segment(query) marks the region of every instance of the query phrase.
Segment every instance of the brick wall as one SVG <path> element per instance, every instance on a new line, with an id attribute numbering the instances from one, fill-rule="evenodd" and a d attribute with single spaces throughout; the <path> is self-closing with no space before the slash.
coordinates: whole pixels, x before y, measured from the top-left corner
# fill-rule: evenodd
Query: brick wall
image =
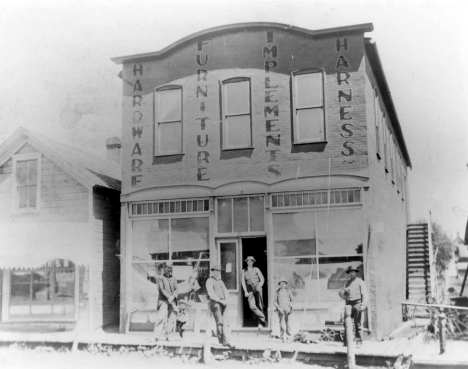
<path id="1" fill-rule="evenodd" d="M 329 158 L 332 158 L 331 174 L 367 175 L 367 145 L 362 35 L 354 35 L 313 39 L 276 30 L 271 42 L 267 42 L 266 31 L 251 32 L 247 35 L 229 34 L 213 38 L 199 50 L 199 44 L 194 41 L 157 60 L 125 64 L 123 74 L 124 85 L 123 108 L 123 189 L 121 193 L 126 194 L 143 189 L 178 184 L 207 186 L 213 188 L 229 182 L 254 180 L 269 184 L 300 176 L 305 177 L 329 174 Z M 323 68 L 325 72 L 325 103 L 327 144 L 320 144 L 293 146 L 291 134 L 291 72 L 309 68 Z M 220 82 L 231 77 L 251 77 L 252 104 L 253 150 L 221 151 Z M 181 85 L 183 89 L 183 156 L 154 159 L 154 98 L 154 89 L 167 84 Z M 265 107 L 273 108 L 278 105 L 278 117 L 265 113 Z M 276 44 L 278 52 L 265 52 L 264 47 L 271 51 Z M 338 49 L 337 42 L 343 44 L 346 38 L 346 46 Z M 275 119 L 271 126 L 267 124 L 267 119 Z M 207 62 L 203 66 L 197 65 L 197 56 L 199 62 Z M 339 96 L 341 90 L 350 97 Z M 201 118 L 207 118 L 203 128 Z"/>
<path id="2" fill-rule="evenodd" d="M 383 155 L 381 159 L 377 158 L 374 102 L 374 91 L 375 83 L 373 79 L 372 72 L 368 70 L 368 76 L 366 80 L 366 90 L 368 125 L 369 159 L 370 185 L 365 194 L 365 202 L 367 218 L 367 223 L 372 226 L 379 223 L 383 223 L 383 231 L 371 232 L 369 240 L 368 267 L 368 286 L 371 298 L 370 306 L 371 318 L 371 324 L 374 332 L 378 331 L 378 339 L 390 334 L 402 321 L 401 306 L 399 302 L 405 300 L 406 278 L 406 249 L 407 199 L 403 199 L 403 191 L 397 192 L 397 184 L 392 183 L 390 173 L 386 173 Z"/>

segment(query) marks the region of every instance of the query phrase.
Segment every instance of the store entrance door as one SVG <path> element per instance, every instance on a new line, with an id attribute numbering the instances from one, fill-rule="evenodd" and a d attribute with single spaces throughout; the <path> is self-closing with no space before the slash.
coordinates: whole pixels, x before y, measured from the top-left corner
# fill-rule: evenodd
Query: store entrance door
<path id="1" fill-rule="evenodd" d="M 249 256 L 254 257 L 256 261 L 254 267 L 259 268 L 265 279 L 262 291 L 263 291 L 263 312 L 267 317 L 268 305 L 268 287 L 267 283 L 268 279 L 267 270 L 267 246 L 266 237 L 250 237 L 241 239 L 242 257 L 242 270 L 248 267 L 244 260 Z M 242 302 L 243 312 L 243 327 L 257 327 L 258 323 L 258 320 L 256 316 L 249 307 L 248 299 L 244 295 L 244 291 L 241 289 L 243 304 Z M 258 307 L 258 300 L 257 302 L 257 309 Z"/>

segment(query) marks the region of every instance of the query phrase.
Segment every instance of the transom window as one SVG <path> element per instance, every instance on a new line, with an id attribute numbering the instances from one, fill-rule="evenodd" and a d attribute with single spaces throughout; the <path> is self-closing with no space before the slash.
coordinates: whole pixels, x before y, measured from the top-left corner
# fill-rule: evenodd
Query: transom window
<path id="1" fill-rule="evenodd" d="M 264 196 L 251 196 L 249 197 L 226 198 L 217 200 L 217 209 L 218 233 L 256 232 L 264 232 Z"/>
<path id="2" fill-rule="evenodd" d="M 156 115 L 157 119 L 155 133 L 155 154 L 158 155 L 177 154 L 182 152 L 182 88 L 179 86 L 166 86 L 157 90 L 156 91 L 156 100 L 157 110 Z"/>
<path id="3" fill-rule="evenodd" d="M 13 208 L 14 212 L 27 212 L 36 211 L 39 209 L 40 185 L 40 153 L 35 153 L 33 154 L 24 154 L 14 157 L 13 162 L 13 170 L 14 174 L 13 187 Z"/>
<path id="4" fill-rule="evenodd" d="M 223 149 L 234 149 L 252 147 L 251 106 L 251 96 L 250 79 L 246 78 L 234 78 L 223 82 L 222 100 L 223 102 Z"/>
<path id="5" fill-rule="evenodd" d="M 322 71 L 311 71 L 309 72 L 299 72 L 293 75 L 292 79 L 293 87 L 293 105 L 294 139 L 294 143 L 307 143 L 324 141 L 326 137 L 324 113 L 323 84 L 323 75 Z"/>

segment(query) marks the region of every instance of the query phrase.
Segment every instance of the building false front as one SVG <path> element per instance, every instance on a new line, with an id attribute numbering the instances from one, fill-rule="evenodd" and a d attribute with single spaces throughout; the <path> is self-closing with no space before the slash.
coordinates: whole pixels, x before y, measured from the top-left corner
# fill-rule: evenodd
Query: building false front
<path id="1" fill-rule="evenodd" d="M 295 297 L 294 308 L 304 330 L 322 326 L 326 320 L 339 320 L 343 305 L 338 293 L 347 279 L 345 271 L 349 266 L 359 268 L 371 291 L 367 328 L 378 336 L 386 335 L 402 319 L 398 303 L 405 295 L 404 275 L 389 286 L 387 268 L 405 264 L 406 174 L 410 161 L 375 46 L 363 34 L 372 30 L 371 24 L 316 31 L 269 23 L 252 23 L 215 28 L 188 37 L 159 52 L 112 59 L 123 66 L 123 143 L 122 244 L 125 260 L 121 296 L 121 325 L 125 326 L 132 310 L 139 309 L 130 317 L 133 329 L 150 329 L 157 293 L 154 283 L 161 263 L 170 260 L 174 263 L 174 272 L 185 298 L 201 309 L 206 309 L 205 281 L 209 274 L 209 263 L 220 263 L 224 269 L 222 277 L 231 293 L 229 313 L 232 325 L 241 328 L 256 325 L 243 296 L 240 277 L 246 256 L 254 256 L 266 279 L 264 290 L 267 311 L 273 319 L 272 299 L 279 278 L 286 277 Z"/>

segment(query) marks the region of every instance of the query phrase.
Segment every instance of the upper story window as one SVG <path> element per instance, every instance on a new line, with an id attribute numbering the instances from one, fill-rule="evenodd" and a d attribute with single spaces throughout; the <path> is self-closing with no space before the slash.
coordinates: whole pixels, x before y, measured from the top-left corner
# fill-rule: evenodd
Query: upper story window
<path id="1" fill-rule="evenodd" d="M 41 157 L 40 153 L 32 153 L 30 154 L 22 154 L 13 157 L 13 188 L 12 192 L 13 208 L 13 212 L 33 212 L 39 210 L 40 196 L 40 179 Z"/>
<path id="2" fill-rule="evenodd" d="M 294 139 L 294 143 L 298 144 L 303 143 L 320 142 L 326 139 L 324 112 L 324 95 L 323 91 L 324 87 L 323 75 L 322 71 L 307 71 L 295 73 L 292 78 L 293 92 L 293 105 Z"/>
<path id="3" fill-rule="evenodd" d="M 182 153 L 182 134 L 183 130 L 182 121 L 182 88 L 179 86 L 166 86 L 157 90 L 156 89 L 157 118 L 155 130 L 155 155 L 169 155 Z"/>
<path id="4" fill-rule="evenodd" d="M 376 142 L 376 151 L 378 159 L 381 159 L 380 148 L 381 150 L 380 143 L 380 127 L 382 127 L 383 115 L 378 99 L 378 92 L 376 88 L 374 91 L 374 102 L 375 120 Z"/>
<path id="5" fill-rule="evenodd" d="M 223 112 L 223 149 L 230 149 L 247 148 L 252 146 L 251 92 L 250 79 L 246 78 L 234 78 L 223 82 L 222 100 Z"/>

